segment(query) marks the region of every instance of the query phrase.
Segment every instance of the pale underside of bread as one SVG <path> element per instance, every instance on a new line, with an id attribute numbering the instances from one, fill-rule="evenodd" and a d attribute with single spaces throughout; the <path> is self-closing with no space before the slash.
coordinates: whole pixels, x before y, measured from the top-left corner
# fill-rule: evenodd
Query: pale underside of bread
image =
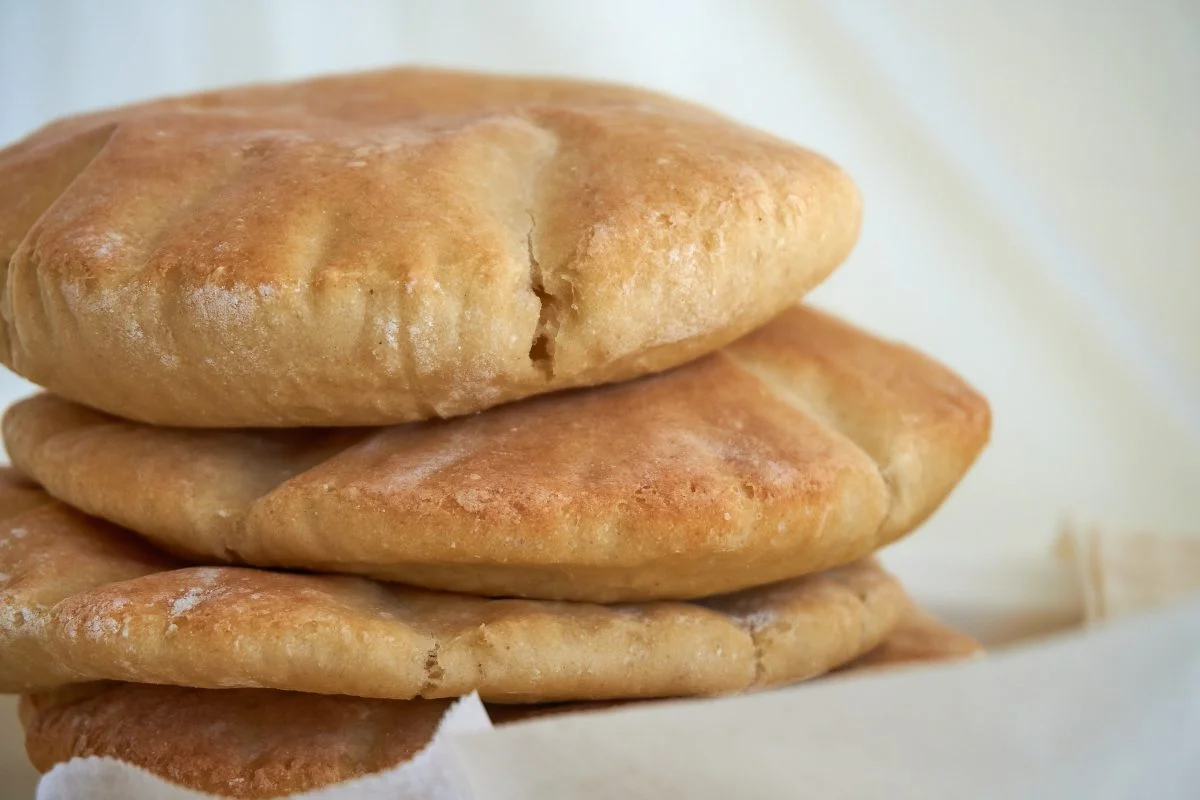
<path id="1" fill-rule="evenodd" d="M 160 424 L 195 426 L 377 425 L 464 414 L 542 392 L 631 378 L 696 359 L 764 323 L 827 276 L 846 255 L 858 234 L 861 204 L 853 183 L 827 159 L 701 108 L 650 92 L 589 83 L 401 69 L 173 98 L 60 120 L 0 152 L 0 359 L 22 375 L 61 395 L 125 417 Z"/>
<path id="2" fill-rule="evenodd" d="M 706 358 L 660 375 L 618 385 L 543 397 L 454 420 L 367 430 L 229 431 L 166 429 L 120 420 L 44 394 L 18 404 L 5 414 L 3 436 L 14 463 L 65 502 L 144 535 L 171 551 L 198 559 L 364 575 L 440 589 L 490 595 L 607 602 L 698 597 L 810 573 L 862 558 L 913 529 L 943 501 L 985 445 L 991 428 L 988 405 L 963 379 L 907 347 L 885 342 L 810 308 L 794 307 L 765 327 Z"/>
<path id="3" fill-rule="evenodd" d="M 475 691 L 490 701 L 520 702 L 722 694 L 801 680 L 826 672 L 871 650 L 895 627 L 908 602 L 897 581 L 871 560 L 819 574 L 694 602 L 653 602 L 620 606 L 488 598 L 429 591 L 353 577 L 304 575 L 246 568 L 182 566 L 126 532 L 54 502 L 0 522 L 0 691 L 23 691 L 103 679 L 212 688 L 266 688 L 396 699 L 455 697 Z"/>
<path id="4" fill-rule="evenodd" d="M 268 797 L 308 790 L 377 772 L 410 760 L 432 736 L 450 700 L 395 701 L 262 690 L 210 690 L 142 684 L 107 683 L 67 687 L 22 697 L 21 711 L 29 756 L 40 772 L 75 757 L 108 756 L 140 766 L 168 780 L 194 789 L 239 797 Z M 953 661 L 980 653 L 976 642 L 913 608 L 884 643 L 853 664 L 870 662 L 873 668 Z M 625 703 L 568 703 L 539 705 L 493 705 L 487 710 L 497 725 L 552 715 L 598 711 Z"/>

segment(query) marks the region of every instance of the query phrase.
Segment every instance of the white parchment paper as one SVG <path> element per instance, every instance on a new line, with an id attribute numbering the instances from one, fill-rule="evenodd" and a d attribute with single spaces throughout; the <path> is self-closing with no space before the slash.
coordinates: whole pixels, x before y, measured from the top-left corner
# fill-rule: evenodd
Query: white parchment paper
<path id="1" fill-rule="evenodd" d="M 1179 608 L 960 665 L 909 669 L 867 677 L 825 681 L 744 698 L 670 704 L 524 725 L 453 739 L 477 800 L 536 797 L 715 798 L 741 797 L 886 798 L 1200 798 L 1200 601 Z"/>
<path id="2" fill-rule="evenodd" d="M 1168 610 L 1125 620 L 966 663 L 835 679 L 745 697 L 640 705 L 599 713 L 543 719 L 492 730 L 482 706 L 473 696 L 457 704 L 428 750 L 410 765 L 305 796 L 311 798 L 433 798 L 437 800 L 494 800 L 515 798 L 880 798 L 1200 798 L 1200 598 Z M 58 767 L 44 778 L 39 794 L 41 800 L 194 798 L 200 795 L 175 789 L 129 766 L 108 760 L 89 758 Z"/>

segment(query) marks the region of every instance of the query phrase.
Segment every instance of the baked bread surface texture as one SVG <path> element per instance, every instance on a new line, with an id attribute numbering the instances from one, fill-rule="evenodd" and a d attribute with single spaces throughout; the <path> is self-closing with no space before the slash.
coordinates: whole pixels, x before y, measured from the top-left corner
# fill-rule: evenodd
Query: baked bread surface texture
<path id="1" fill-rule="evenodd" d="M 74 757 L 107 756 L 129 762 L 189 788 L 240 797 L 266 797 L 313 789 L 386 769 L 409 760 L 430 740 L 450 700 L 397 701 L 252 689 L 217 690 L 121 683 L 76 685 L 23 696 L 21 714 L 30 759 L 41 772 Z M 881 645 L 840 671 L 937 663 L 978 655 L 980 648 L 967 636 L 951 629 L 913 607 Z M 618 701 L 522 705 L 489 705 L 488 714 L 499 725 L 558 714 L 592 712 L 627 704 Z"/>
<path id="2" fill-rule="evenodd" d="M 4 419 L 5 444 L 15 464 L 64 502 L 147 536 L 164 549 L 195 559 L 356 574 L 438 589 L 486 595 L 605 602 L 702 597 L 819 571 L 862 558 L 913 529 L 943 501 L 982 450 L 991 428 L 985 400 L 954 373 L 908 348 L 880 340 L 816 310 L 795 306 L 761 329 L 699 361 L 636 381 L 538 398 L 458 419 L 385 428 L 215 431 L 162 428 L 124 421 L 45 394 L 11 407 Z"/>
<path id="3" fill-rule="evenodd" d="M 871 650 L 898 624 L 908 600 L 896 580 L 871 560 L 813 575 L 698 601 L 611 605 L 490 598 L 431 591 L 354 577 L 298 574 L 239 567 L 190 567 L 175 562 L 129 533 L 54 502 L 0 522 L 0 691 L 32 691 L 97 679 L 211 688 L 266 688 L 397 699 L 458 697 L 477 690 L 486 701 L 533 702 L 722 694 L 807 679 L 826 672 Z"/>
<path id="4" fill-rule="evenodd" d="M 646 91 L 600 84 L 415 69 L 396 69 L 283 84 L 252 86 L 151 102 L 59 120 L 0 152 L 0 359 L 16 372 L 62 396 L 129 419 L 189 427 L 378 425 L 464 414 L 546 391 L 617 381 L 672 367 L 712 351 L 766 322 L 822 280 L 845 258 L 859 231 L 860 201 L 853 183 L 827 159 L 693 105 Z"/>

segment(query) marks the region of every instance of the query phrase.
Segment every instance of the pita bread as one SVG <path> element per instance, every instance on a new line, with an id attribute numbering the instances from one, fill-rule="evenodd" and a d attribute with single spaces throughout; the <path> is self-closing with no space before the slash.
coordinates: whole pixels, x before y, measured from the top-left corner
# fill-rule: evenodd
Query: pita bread
<path id="1" fill-rule="evenodd" d="M 649 92 L 598 84 L 415 69 L 399 69 L 292 83 L 254 86 L 163 100 L 59 120 L 0 152 L 0 264 L 8 265 L 0 290 L 0 358 L 17 373 L 63 396 L 133 420 L 183 426 L 379 425 L 468 413 L 541 392 L 622 380 L 684 363 L 759 327 L 818 283 L 845 258 L 857 236 L 861 211 L 857 191 L 840 169 L 819 156 L 695 106 Z"/>
<path id="2" fill-rule="evenodd" d="M 910 604 L 903 614 L 899 623 L 879 645 L 865 654 L 830 672 L 827 677 L 892 668 L 954 662 L 982 656 L 984 652 L 982 645 L 971 636 L 947 626 L 915 605 Z M 487 710 L 494 724 L 506 724 L 549 715 L 590 712 L 629 704 L 661 701 L 623 701 L 491 705 Z"/>
<path id="3" fill-rule="evenodd" d="M 28 754 L 35 767 L 44 773 L 57 763 L 84 756 L 109 756 L 140 766 L 168 780 L 197 790 L 237 797 L 269 797 L 309 790 L 390 768 L 411 758 L 430 740 L 450 700 L 393 701 L 248 689 L 219 691 L 176 687 L 115 683 L 71 687 L 22 697 L 21 712 Z M 968 638 L 915 611 L 872 653 L 887 651 L 875 665 L 941 661 L 961 654 Z M 491 705 L 488 710 L 497 725 L 549 715 L 601 710 L 613 704 Z M 902 637 L 902 646 L 891 646 Z"/>
<path id="4" fill-rule="evenodd" d="M 987 403 L 956 375 L 908 348 L 887 343 L 811 309 L 793 308 L 764 328 L 707 358 L 661 375 L 625 384 L 537 399 L 457 420 L 369 430 L 209 431 L 158 428 L 119 420 L 44 394 L 11 407 L 4 419 L 5 443 L 14 462 L 62 501 L 146 535 L 164 548 L 193 558 L 363 575 L 431 588 L 487 595 L 613 602 L 701 597 L 818 571 L 864 557 L 914 528 L 941 503 L 980 452 L 990 433 Z"/>
<path id="5" fill-rule="evenodd" d="M 457 697 L 477 690 L 486 701 L 519 702 L 721 694 L 802 680 L 825 672 L 874 648 L 896 625 L 908 602 L 897 581 L 869 560 L 816 575 L 695 602 L 658 602 L 617 606 L 526 600 L 499 600 L 430 591 L 352 577 L 303 575 L 234 567 L 186 567 L 175 564 L 126 532 L 54 503 L 0 522 L 0 691 L 23 691 L 104 679 L 213 688 L 267 688 L 394 699 Z"/>
<path id="6" fill-rule="evenodd" d="M 29 759 L 41 773 L 76 756 L 108 756 L 139 766 L 169 781 L 191 789 L 229 797 L 270 798 L 313 789 L 390 768 L 409 760 L 430 741 L 450 700 L 395 701 L 248 689 L 214 690 L 116 683 L 72 687 L 23 697 L 20 708 Z"/>

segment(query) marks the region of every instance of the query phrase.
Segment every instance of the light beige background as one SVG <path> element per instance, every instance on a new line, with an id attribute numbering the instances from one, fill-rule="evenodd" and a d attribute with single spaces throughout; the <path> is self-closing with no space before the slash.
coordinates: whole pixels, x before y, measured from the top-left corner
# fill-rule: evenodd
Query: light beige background
<path id="1" fill-rule="evenodd" d="M 1179 0 L 1146 3 L 1012 0 L 877 2 L 554 2 L 237 2 L 0 2 L 0 140 L 9 141 L 59 114 L 219 84 L 408 62 L 579 75 L 638 83 L 684 95 L 828 153 L 847 167 L 864 189 L 867 213 L 863 240 L 847 266 L 815 295 L 818 301 L 876 330 L 908 341 L 954 366 L 991 397 L 996 421 L 993 445 L 964 485 L 921 534 L 899 546 L 890 558 L 923 595 L 993 633 L 1003 612 L 1057 607 L 1068 595 L 1044 561 L 1057 526 L 1067 516 L 1118 527 L 1200 534 L 1200 243 L 1200 158 L 1200 5 Z M 0 761 L 0 796 L 25 796 L 8 764 Z M 0 381 L 0 402 L 31 390 L 7 374 Z M 0 739 L 0 758 L 20 759 Z"/>

